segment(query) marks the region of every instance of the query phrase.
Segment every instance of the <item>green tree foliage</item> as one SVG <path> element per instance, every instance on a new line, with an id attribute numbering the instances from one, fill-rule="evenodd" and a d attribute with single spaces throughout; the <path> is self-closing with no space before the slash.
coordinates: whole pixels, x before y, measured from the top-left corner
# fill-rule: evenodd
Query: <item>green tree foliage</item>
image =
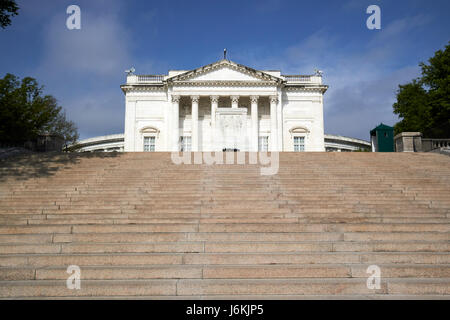
<path id="1" fill-rule="evenodd" d="M 19 8 L 14 0 L 0 0 L 0 25 L 3 29 L 7 26 L 11 24 L 11 17 L 14 16 L 18 15 L 18 12 Z"/>
<path id="2" fill-rule="evenodd" d="M 66 144 L 75 142 L 78 138 L 77 128 L 73 122 L 67 120 L 62 107 L 58 106 L 56 99 L 50 95 L 43 95 L 43 88 L 39 86 L 36 80 L 27 76 L 21 80 L 12 74 L 8 74 L 2 79 L 0 79 L 0 144 L 7 145 L 21 145 L 25 142 L 34 140 L 38 134 L 43 133 L 55 134 L 63 137 Z"/>
<path id="3" fill-rule="evenodd" d="M 395 133 L 410 131 L 415 132 L 422 132 L 425 137 L 436 138 L 450 138 L 450 45 L 446 45 L 445 50 L 438 50 L 433 57 L 429 59 L 429 64 L 421 63 L 422 76 L 405 85 L 400 85 L 397 94 L 397 102 L 393 104 L 394 113 L 403 119 L 394 126 Z"/>

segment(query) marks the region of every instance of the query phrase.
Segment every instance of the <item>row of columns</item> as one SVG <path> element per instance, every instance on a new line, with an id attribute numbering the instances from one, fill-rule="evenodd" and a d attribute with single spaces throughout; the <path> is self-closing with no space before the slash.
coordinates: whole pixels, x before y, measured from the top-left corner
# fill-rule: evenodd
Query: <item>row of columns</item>
<path id="1" fill-rule="evenodd" d="M 270 104 L 270 130 L 269 151 L 278 151 L 278 123 L 282 121 L 277 121 L 277 112 L 278 96 L 269 96 Z M 258 115 L 258 104 L 259 96 L 250 96 L 251 108 L 251 144 L 250 151 L 258 151 L 259 136 Z M 179 120 L 179 104 L 181 96 L 177 95 L 172 95 L 172 110 L 173 114 L 172 133 L 172 151 L 179 151 L 179 141 L 180 137 Z M 191 124 L 192 128 L 191 145 L 192 151 L 199 151 L 198 116 L 199 100 L 200 96 L 196 95 L 191 97 L 192 105 L 192 115 Z M 211 104 L 211 133 L 213 141 L 216 128 L 215 114 L 218 107 L 219 96 L 212 95 L 214 96 L 210 96 Z M 231 108 L 238 108 L 239 96 L 231 96 Z"/>

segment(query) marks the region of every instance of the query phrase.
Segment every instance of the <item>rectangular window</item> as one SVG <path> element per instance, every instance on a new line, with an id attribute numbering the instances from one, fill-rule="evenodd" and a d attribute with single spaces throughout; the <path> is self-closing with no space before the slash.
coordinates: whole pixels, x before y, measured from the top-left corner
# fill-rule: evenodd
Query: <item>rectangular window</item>
<path id="1" fill-rule="evenodd" d="M 268 151 L 268 136 L 260 136 L 259 139 L 258 150 L 264 152 Z"/>
<path id="2" fill-rule="evenodd" d="M 191 151 L 191 137 L 189 136 L 181 136 L 180 139 L 180 151 L 187 151 L 185 152 Z"/>
<path id="3" fill-rule="evenodd" d="M 154 152 L 155 150 L 155 137 L 144 137 L 144 151 L 147 152 Z"/>
<path id="4" fill-rule="evenodd" d="M 304 137 L 297 136 L 299 137 L 294 137 L 294 151 L 297 152 L 301 152 L 305 151 L 305 141 Z"/>

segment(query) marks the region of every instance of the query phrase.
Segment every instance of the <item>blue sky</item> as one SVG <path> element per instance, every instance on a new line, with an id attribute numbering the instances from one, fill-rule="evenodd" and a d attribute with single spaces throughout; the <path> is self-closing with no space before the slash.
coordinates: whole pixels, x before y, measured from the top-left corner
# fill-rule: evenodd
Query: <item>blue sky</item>
<path id="1" fill-rule="evenodd" d="M 13 18 L 13 24 L 0 32 L 0 76 L 10 73 L 20 76 L 32 76 L 45 86 L 45 92 L 54 95 L 67 112 L 68 118 L 75 121 L 82 138 L 123 132 L 124 118 L 124 97 L 119 86 L 125 82 L 125 70 L 134 65 L 137 74 L 164 74 L 169 69 L 191 69 L 222 59 L 223 48 L 227 48 L 231 60 L 258 69 L 279 69 L 284 74 L 312 74 L 315 67 L 324 71 L 324 83 L 330 87 L 325 95 L 324 106 L 325 133 L 368 139 L 370 130 L 381 122 L 392 125 L 398 120 L 391 110 L 398 84 L 406 83 L 420 74 L 419 62 L 425 61 L 450 41 L 450 0 L 398 0 L 394 1 L 364 0 L 293 1 L 279 0 L 140 1 L 136 0 L 17 0 L 20 15 Z M 367 30 L 366 25 L 366 7 L 375 3 L 381 7 L 381 30 Z M 75 3 L 81 7 L 81 30 L 68 30 L 65 23 L 67 18 L 66 7 Z"/>

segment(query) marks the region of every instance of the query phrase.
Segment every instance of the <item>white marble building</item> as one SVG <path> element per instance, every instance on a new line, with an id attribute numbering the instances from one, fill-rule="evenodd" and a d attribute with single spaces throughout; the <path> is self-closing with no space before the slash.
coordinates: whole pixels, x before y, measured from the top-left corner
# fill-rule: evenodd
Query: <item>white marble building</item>
<path id="1" fill-rule="evenodd" d="M 323 96 L 328 87 L 322 84 L 321 74 L 309 75 L 281 75 L 280 71 L 261 71 L 225 59 L 190 71 L 170 70 L 167 75 L 140 75 L 128 74 L 126 84 L 121 86 L 125 96 L 125 118 L 124 151 L 221 151 L 225 149 L 236 149 L 240 151 L 325 151 L 324 140 Z"/>

